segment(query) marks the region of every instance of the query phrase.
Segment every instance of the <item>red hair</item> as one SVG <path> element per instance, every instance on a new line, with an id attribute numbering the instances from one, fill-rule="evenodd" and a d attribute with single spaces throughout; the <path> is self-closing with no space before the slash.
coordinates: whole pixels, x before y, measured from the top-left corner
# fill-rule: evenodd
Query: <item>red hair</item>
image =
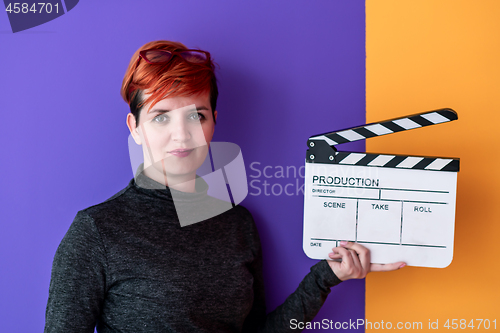
<path id="1" fill-rule="evenodd" d="M 182 43 L 162 40 L 146 43 L 133 54 L 124 77 L 121 88 L 121 96 L 128 104 L 138 123 L 140 110 L 145 104 L 151 103 L 150 108 L 164 98 L 182 96 L 186 96 L 209 92 L 212 112 L 215 111 L 218 94 L 215 73 L 214 71 L 215 67 L 212 59 L 206 64 L 200 64 L 190 63 L 178 56 L 174 56 L 170 61 L 165 64 L 149 64 L 141 58 L 136 68 L 136 63 L 139 56 L 139 52 L 143 50 L 154 49 L 167 50 L 173 52 L 185 50 L 188 48 Z M 143 92 L 152 93 L 147 99 L 142 100 Z"/>

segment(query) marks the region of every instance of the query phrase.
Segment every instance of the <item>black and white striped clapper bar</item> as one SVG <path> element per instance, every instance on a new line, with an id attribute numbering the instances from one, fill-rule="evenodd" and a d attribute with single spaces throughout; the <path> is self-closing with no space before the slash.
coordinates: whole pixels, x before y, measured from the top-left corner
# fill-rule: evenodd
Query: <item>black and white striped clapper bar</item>
<path id="1" fill-rule="evenodd" d="M 309 138 L 305 166 L 304 224 L 303 248 L 307 256 L 314 259 L 328 259 L 328 253 L 343 240 L 359 243 L 370 249 L 372 263 L 387 263 L 403 261 L 412 266 L 445 267 L 451 263 L 453 254 L 457 173 L 459 169 L 459 158 L 395 155 L 336 151 L 335 145 L 452 121 L 458 118 L 456 112 L 450 109 L 441 109 L 313 136 Z"/>

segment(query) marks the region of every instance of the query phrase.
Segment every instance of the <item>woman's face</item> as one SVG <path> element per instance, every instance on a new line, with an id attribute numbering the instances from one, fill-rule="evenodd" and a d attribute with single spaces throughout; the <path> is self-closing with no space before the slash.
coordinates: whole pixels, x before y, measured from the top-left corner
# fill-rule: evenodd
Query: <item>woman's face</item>
<path id="1" fill-rule="evenodd" d="M 144 157 L 144 167 L 146 175 L 161 183 L 167 178 L 167 183 L 183 182 L 195 178 L 196 170 L 203 164 L 208 152 L 208 148 L 214 133 L 214 122 L 208 93 L 184 97 L 174 97 L 161 100 L 148 111 L 149 105 L 144 105 L 139 116 L 140 122 L 136 128 L 135 119 L 131 113 L 127 118 L 127 124 L 136 143 L 142 145 Z M 144 99 L 150 96 L 145 94 Z M 216 110 L 214 116 L 218 116 Z"/>

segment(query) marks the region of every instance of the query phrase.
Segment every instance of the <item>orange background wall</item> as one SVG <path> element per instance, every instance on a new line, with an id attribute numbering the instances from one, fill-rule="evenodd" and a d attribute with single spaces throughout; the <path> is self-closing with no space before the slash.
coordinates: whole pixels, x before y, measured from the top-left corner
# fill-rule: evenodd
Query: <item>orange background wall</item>
<path id="1" fill-rule="evenodd" d="M 446 330 L 443 325 L 447 319 L 484 319 L 497 320 L 497 329 L 500 329 L 500 126 L 500 0 L 366 0 L 367 98 L 367 123 L 444 107 L 454 108 L 460 118 L 453 122 L 367 140 L 366 145 L 367 152 L 393 153 L 453 157 L 459 157 L 461 170 L 458 175 L 458 187 L 454 258 L 450 266 L 443 269 L 412 267 L 389 273 L 370 273 L 366 281 L 366 318 L 371 322 L 410 322 L 421 321 L 425 330 L 429 320 L 439 319 L 440 330 Z"/>

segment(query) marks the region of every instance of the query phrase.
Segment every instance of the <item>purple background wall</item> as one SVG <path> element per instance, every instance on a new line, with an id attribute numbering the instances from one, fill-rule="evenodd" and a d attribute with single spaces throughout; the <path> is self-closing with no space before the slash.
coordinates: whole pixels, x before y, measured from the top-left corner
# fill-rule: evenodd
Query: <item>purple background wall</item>
<path id="1" fill-rule="evenodd" d="M 219 115 L 214 141 L 231 141 L 241 146 L 249 181 L 257 180 L 242 204 L 253 213 L 263 244 L 268 312 L 280 304 L 295 288 L 316 261 L 307 258 L 302 250 L 303 195 L 296 195 L 296 184 L 303 185 L 303 179 L 292 174 L 289 178 L 265 177 L 249 167 L 261 170 L 266 166 L 294 166 L 297 170 L 304 162 L 307 138 L 311 135 L 365 123 L 365 1 L 270 1 L 264 0 L 242 1 L 82 1 L 71 12 L 43 25 L 15 34 L 11 32 L 6 13 L 0 13 L 0 90 L 2 105 L 1 157 L 0 310 L 1 332 L 37 332 L 42 331 L 53 255 L 77 211 L 104 200 L 126 186 L 132 176 L 127 147 L 128 130 L 124 121 L 129 108 L 121 99 L 119 91 L 124 72 L 133 52 L 146 42 L 157 39 L 170 39 L 210 51 L 219 65 L 220 97 L 218 108 Z M 364 281 L 347 281 L 335 288 L 315 321 L 325 318 L 335 321 L 364 318 Z M 264 193 L 264 181 L 282 186 L 293 182 L 293 195 Z M 342 148 L 364 151 L 363 142 Z M 275 185 L 274 193 L 279 193 L 280 186 Z"/>

